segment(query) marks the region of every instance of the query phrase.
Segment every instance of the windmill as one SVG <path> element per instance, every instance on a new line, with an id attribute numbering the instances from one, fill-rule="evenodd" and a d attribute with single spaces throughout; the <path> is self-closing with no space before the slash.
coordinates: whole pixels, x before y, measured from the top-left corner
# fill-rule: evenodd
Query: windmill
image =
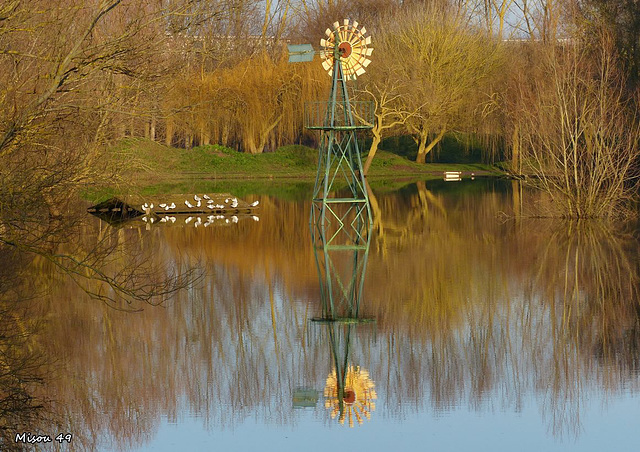
<path id="1" fill-rule="evenodd" d="M 322 66 L 332 78 L 331 93 L 326 102 L 310 102 L 305 105 L 305 128 L 321 132 L 316 181 L 314 186 L 310 226 L 319 277 L 322 306 L 322 317 L 312 319 L 316 325 L 327 327 L 334 367 L 324 390 L 325 405 L 342 424 L 347 419 L 352 427 L 356 418 L 359 424 L 375 409 L 375 386 L 367 371 L 351 364 L 350 354 L 352 338 L 356 325 L 375 323 L 374 319 L 362 318 L 359 313 L 363 292 L 370 240 L 372 218 L 356 132 L 372 128 L 374 112 L 373 102 L 350 101 L 347 84 L 365 73 L 372 53 L 371 38 L 366 36 L 366 29 L 356 22 L 345 19 L 342 23 L 336 22 L 326 30 L 318 52 L 309 44 L 289 46 L 290 62 L 311 61 L 316 53 L 322 58 Z"/>
<path id="2" fill-rule="evenodd" d="M 366 240 L 371 222 L 371 213 L 357 137 L 357 131 L 373 128 L 373 102 L 350 101 L 346 83 L 364 74 L 371 61 L 368 57 L 372 55 L 371 37 L 366 36 L 367 31 L 356 22 L 345 19 L 342 23 L 336 22 L 325 31 L 325 37 L 320 40 L 321 50 L 315 52 L 310 44 L 289 46 L 290 62 L 311 61 L 316 53 L 322 58 L 322 66 L 332 78 L 331 91 L 327 102 L 310 102 L 305 105 L 305 128 L 312 130 L 317 130 L 321 133 L 317 173 L 313 196 L 313 204 L 310 222 L 316 246 L 320 240 L 323 246 L 343 246 L 348 245 L 362 246 Z"/>

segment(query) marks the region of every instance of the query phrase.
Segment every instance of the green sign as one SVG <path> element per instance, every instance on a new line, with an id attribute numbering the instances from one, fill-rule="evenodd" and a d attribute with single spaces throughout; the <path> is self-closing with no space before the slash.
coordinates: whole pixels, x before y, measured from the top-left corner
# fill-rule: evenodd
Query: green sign
<path id="1" fill-rule="evenodd" d="M 289 63 L 308 62 L 312 61 L 315 53 L 313 48 L 311 44 L 301 44 L 299 45 L 288 45 L 289 59 Z"/>
<path id="2" fill-rule="evenodd" d="M 304 408 L 315 407 L 317 403 L 319 396 L 318 391 L 313 389 L 307 388 L 296 388 L 294 392 L 293 399 L 293 408 Z"/>

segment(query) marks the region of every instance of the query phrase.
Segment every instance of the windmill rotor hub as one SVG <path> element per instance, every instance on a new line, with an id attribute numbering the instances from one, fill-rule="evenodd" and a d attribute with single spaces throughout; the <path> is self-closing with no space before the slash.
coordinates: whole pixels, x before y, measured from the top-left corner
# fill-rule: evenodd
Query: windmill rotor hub
<path id="1" fill-rule="evenodd" d="M 349 388 L 346 388 L 344 392 L 343 400 L 345 404 L 352 405 L 356 400 L 356 394 L 354 390 Z"/>
<path id="2" fill-rule="evenodd" d="M 352 47 L 350 43 L 348 42 L 341 42 L 338 47 L 339 52 L 341 57 L 342 58 L 346 59 L 347 58 L 351 55 L 352 51 Z"/>

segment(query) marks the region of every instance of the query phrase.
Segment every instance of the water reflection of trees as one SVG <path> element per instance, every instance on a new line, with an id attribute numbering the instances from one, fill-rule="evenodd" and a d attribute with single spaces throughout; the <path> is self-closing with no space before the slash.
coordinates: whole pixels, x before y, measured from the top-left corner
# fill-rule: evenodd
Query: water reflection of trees
<path id="1" fill-rule="evenodd" d="M 352 345 L 353 360 L 368 370 L 385 409 L 375 416 L 407 416 L 428 406 L 437 413 L 465 405 L 478 410 L 499 409 L 519 411 L 535 397 L 542 401 L 543 414 L 552 432 L 577 432 L 581 408 L 593 394 L 617 394 L 624 388 L 636 390 L 638 331 L 636 246 L 630 237 L 615 234 L 594 223 L 569 224 L 522 220 L 506 223 L 495 216 L 511 206 L 510 190 L 461 191 L 452 198 L 428 183 L 394 193 L 375 193 L 385 237 L 371 248 L 361 315 L 378 318 L 378 333 L 359 335 Z M 269 423 L 295 423 L 290 401 L 295 387 L 323 388 L 332 366 L 323 337 L 308 327 L 308 319 L 320 313 L 318 281 L 308 231 L 309 203 L 288 203 L 263 196 L 260 222 L 240 222 L 232 228 L 120 230 L 122 244 L 152 250 L 149 265 L 170 265 L 179 275 L 198 263 L 208 274 L 200 283 L 178 293 L 172 303 L 131 314 L 84 302 L 77 286 L 56 282 L 57 290 L 50 300 L 57 312 L 48 320 L 46 350 L 52 355 L 64 357 L 72 384 L 49 383 L 50 392 L 62 401 L 68 420 L 84 438 L 111 438 L 120 445 L 136 445 L 151 437 L 163 418 L 177 420 L 189 413 L 212 425 L 230 426 L 252 416 Z M 410 226 L 399 233 L 405 218 Z M 98 238 L 98 228 L 86 236 Z"/>
<path id="2" fill-rule="evenodd" d="M 411 262 L 412 278 L 386 277 L 387 284 L 376 287 L 370 305 L 386 326 L 389 336 L 388 349 L 378 358 L 392 369 L 385 396 L 390 400 L 431 401 L 434 410 L 444 410 L 466 403 L 479 409 L 498 406 L 520 410 L 527 394 L 537 394 L 544 399 L 543 410 L 550 429 L 557 434 L 578 432 L 581 407 L 593 392 L 609 395 L 637 385 L 634 370 L 637 362 L 638 288 L 637 256 L 633 239 L 593 222 L 578 223 L 500 222 L 493 217 L 508 204 L 507 194 L 494 193 L 477 199 L 478 205 L 473 210 L 459 209 L 466 197 L 456 197 L 458 206 L 447 205 L 447 199 L 440 198 L 448 215 L 430 215 L 432 234 L 413 234 L 409 244 L 387 258 L 390 268 L 401 269 L 404 262 Z M 376 267 L 376 259 L 372 258 L 371 279 L 383 278 L 386 267 Z M 393 349 L 394 359 L 384 359 Z M 390 404 L 401 411 L 401 404 Z"/>
<path id="3" fill-rule="evenodd" d="M 48 413 L 46 408 L 50 402 L 42 390 L 45 379 L 49 372 L 51 361 L 44 353 L 42 345 L 37 336 L 42 322 L 40 318 L 41 313 L 34 305 L 32 299 L 27 298 L 27 294 L 33 294 L 32 284 L 22 279 L 15 269 L 21 267 L 23 258 L 13 250 L 0 248 L 0 447 L 3 451 L 22 450 L 22 445 L 15 443 L 15 433 L 23 431 L 26 425 L 34 428 L 46 424 Z M 15 302 L 7 302 L 10 296 Z"/>

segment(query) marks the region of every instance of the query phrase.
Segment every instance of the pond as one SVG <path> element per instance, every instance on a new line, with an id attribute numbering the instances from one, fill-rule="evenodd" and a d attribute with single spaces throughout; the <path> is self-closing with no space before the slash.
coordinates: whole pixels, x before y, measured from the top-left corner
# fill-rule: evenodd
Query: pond
<path id="1" fill-rule="evenodd" d="M 98 250 L 98 244 L 109 244 L 99 264 L 106 275 L 125 275 L 124 269 L 134 269 L 124 284 L 139 288 L 162 285 L 163 278 L 189 282 L 156 305 L 138 302 L 113 305 L 109 288 L 75 274 L 61 275 L 47 259 L 33 258 L 15 278 L 21 291 L 2 290 L 3 297 L 28 292 L 19 305 L 4 303 L 0 340 L 4 368 L 12 370 L 10 381 L 3 377 L 3 450 L 28 446 L 10 444 L 16 433 L 51 436 L 52 442 L 38 445 L 41 450 L 96 450 L 171 451 L 175 450 L 292 451 L 352 447 L 364 450 L 509 451 L 564 451 L 639 450 L 640 441 L 633 432 L 640 414 L 640 308 L 638 297 L 638 245 L 634 225 L 614 231 L 596 222 L 573 223 L 531 218 L 521 214 L 536 197 L 514 182 L 494 179 L 374 184 L 372 203 L 375 218 L 368 249 L 330 251 L 314 248 L 309 228 L 310 192 L 290 189 L 280 195 L 246 194 L 245 201 L 260 200 L 258 217 L 206 227 L 131 221 L 115 227 L 85 214 L 77 237 L 59 245 L 59 253 Z M 323 322 L 328 282 L 357 302 L 358 321 Z M 339 398 L 336 388 L 342 374 L 346 383 Z M 71 441 L 53 439 L 58 433 L 72 434 Z M 7 268 L 0 275 L 9 281 Z"/>

